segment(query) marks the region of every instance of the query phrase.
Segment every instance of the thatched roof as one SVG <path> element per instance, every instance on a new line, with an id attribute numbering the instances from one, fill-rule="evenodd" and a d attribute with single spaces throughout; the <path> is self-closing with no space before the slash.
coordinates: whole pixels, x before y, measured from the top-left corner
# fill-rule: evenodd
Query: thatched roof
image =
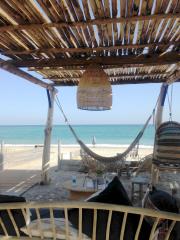
<path id="1" fill-rule="evenodd" d="M 110 78 L 111 84 L 165 82 L 176 72 L 176 78 L 172 80 L 179 80 L 179 49 L 180 27 L 179 23 L 180 13 L 180 4 L 179 0 L 106 0 L 23 0 L 0 0 L 0 53 L 10 58 L 9 61 L 0 60 L 0 67 L 7 70 L 26 67 L 41 74 L 45 79 L 49 79 L 56 85 L 77 85 L 80 78 L 84 70 L 88 64 L 95 63 L 100 64 L 105 70 Z"/>

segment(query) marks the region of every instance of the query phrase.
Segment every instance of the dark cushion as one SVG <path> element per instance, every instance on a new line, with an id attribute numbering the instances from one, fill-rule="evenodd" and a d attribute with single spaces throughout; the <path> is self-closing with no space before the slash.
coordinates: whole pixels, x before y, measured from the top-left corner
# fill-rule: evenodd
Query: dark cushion
<path id="1" fill-rule="evenodd" d="M 157 188 L 153 187 L 152 191 L 149 192 L 148 196 L 151 201 L 155 207 L 162 211 L 170 212 L 175 213 L 179 213 L 179 210 L 177 204 L 176 199 L 168 193 L 164 191 L 156 189 Z M 180 222 L 177 222 L 174 227 L 171 233 L 171 237 L 175 240 L 180 240 Z M 166 225 L 167 223 L 169 227 L 172 221 L 166 221 Z M 145 205 L 146 207 L 146 203 L 145 201 Z"/>
<path id="2" fill-rule="evenodd" d="M 100 192 L 100 194 L 88 200 L 90 202 L 96 202 L 105 203 L 121 205 L 125 205 L 132 206 L 132 204 L 125 189 L 124 188 L 118 177 L 116 176 L 102 192 Z"/>
<path id="3" fill-rule="evenodd" d="M 157 188 L 153 187 L 152 191 L 149 192 L 148 196 L 153 204 L 155 205 L 155 207 L 162 211 L 172 212 L 174 213 L 178 213 L 178 209 L 176 199 L 168 193 L 164 191 L 156 189 Z"/>
<path id="4" fill-rule="evenodd" d="M 88 200 L 90 202 L 95 202 L 112 204 L 132 206 L 132 204 L 128 196 L 126 191 L 117 176 L 112 181 L 107 187 L 107 188 L 98 195 Z M 97 217 L 96 240 L 102 240 L 106 239 L 106 229 L 108 217 L 108 210 L 97 210 Z M 121 227 L 123 219 L 123 213 L 115 212 L 113 211 L 110 228 L 110 240 L 120 240 L 120 235 Z M 139 216 L 132 214 L 128 214 L 124 236 L 124 240 L 130 240 L 134 239 L 137 227 L 139 220 Z M 93 224 L 93 210 L 89 209 L 83 209 L 82 214 L 82 232 L 92 238 Z M 68 211 L 69 220 L 73 225 L 78 230 L 78 223 L 79 213 L 78 209 L 72 209 Z M 147 240 L 149 235 L 149 226 L 144 220 L 143 226 L 147 229 L 145 233 L 141 233 L 142 239 Z"/>
<path id="5" fill-rule="evenodd" d="M 0 212 L 0 216 L 6 228 L 7 232 L 10 236 L 16 236 L 16 232 L 14 228 L 10 218 L 7 211 L 5 210 L 1 210 Z M 15 210 L 11 210 L 11 212 L 18 228 L 19 229 L 25 225 L 25 221 L 21 209 L 17 209 Z M 7 195 L 0 195 L 0 203 L 9 203 L 20 202 L 24 202 L 26 201 L 24 197 L 11 196 Z M 4 232 L 1 226 L 0 227 L 0 235 L 4 235 Z M 23 236 L 25 236 L 25 234 L 23 234 L 20 230 L 20 235 Z"/>

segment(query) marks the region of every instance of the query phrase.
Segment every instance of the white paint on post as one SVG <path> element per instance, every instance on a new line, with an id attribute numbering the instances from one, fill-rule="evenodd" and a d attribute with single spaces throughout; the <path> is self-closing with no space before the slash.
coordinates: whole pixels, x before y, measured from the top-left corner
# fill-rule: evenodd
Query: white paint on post
<path id="1" fill-rule="evenodd" d="M 0 158 L 0 170 L 3 170 L 4 166 L 4 141 L 1 141 L 1 145 Z"/>
<path id="2" fill-rule="evenodd" d="M 47 120 L 45 131 L 45 135 L 44 144 L 42 160 L 42 168 L 41 183 L 43 184 L 47 184 L 51 181 L 50 180 L 48 173 L 50 166 L 50 156 L 51 140 L 52 124 L 53 120 L 54 102 L 56 92 L 55 89 L 53 90 L 49 90 L 50 96 L 50 101 L 51 103 L 49 104 Z"/>
<path id="3" fill-rule="evenodd" d="M 168 84 L 167 83 L 163 83 L 161 87 L 160 94 L 158 102 L 156 114 L 155 121 L 155 125 L 156 129 L 159 127 L 162 122 L 163 115 L 164 103 L 166 96 Z"/>
<path id="4" fill-rule="evenodd" d="M 1 152 L 3 155 L 4 151 L 4 141 L 2 139 L 1 144 Z"/>
<path id="5" fill-rule="evenodd" d="M 62 156 L 61 151 L 61 143 L 59 139 L 58 142 L 58 169 L 62 168 L 61 167 L 61 154 Z"/>

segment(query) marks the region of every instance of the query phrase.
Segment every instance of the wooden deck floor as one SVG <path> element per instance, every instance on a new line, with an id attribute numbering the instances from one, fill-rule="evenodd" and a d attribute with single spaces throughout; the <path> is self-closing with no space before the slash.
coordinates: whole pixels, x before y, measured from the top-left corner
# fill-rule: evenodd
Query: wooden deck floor
<path id="1" fill-rule="evenodd" d="M 16 195 L 19 196 L 35 184 L 39 182 L 40 182 L 41 176 L 41 171 L 37 170 L 5 170 L 0 172 L 0 194 Z"/>
<path id="2" fill-rule="evenodd" d="M 3 168 L 1 165 L 0 176 L 0 194 L 19 195 L 23 193 L 35 184 L 40 182 L 41 178 L 41 174 L 42 150 L 40 151 L 36 151 L 35 152 L 33 148 L 29 148 L 25 151 L 14 152 L 16 151 L 8 152 L 6 152 L 5 155 L 3 162 Z"/>

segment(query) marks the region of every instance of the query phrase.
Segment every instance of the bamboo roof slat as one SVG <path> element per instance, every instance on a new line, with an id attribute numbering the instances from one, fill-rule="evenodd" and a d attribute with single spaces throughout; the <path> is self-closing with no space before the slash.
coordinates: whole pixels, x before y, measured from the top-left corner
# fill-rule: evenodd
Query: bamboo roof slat
<path id="1" fill-rule="evenodd" d="M 87 28 L 89 32 L 91 40 L 91 43 L 88 45 L 92 47 L 97 47 L 97 43 L 93 27 L 94 26 L 90 25 L 88 26 L 87 27 Z M 87 2 L 86 0 L 82 0 L 83 8 L 84 8 L 84 12 L 86 20 L 90 20 L 91 19 L 89 9 L 89 4 L 87 7 Z"/>
<path id="2" fill-rule="evenodd" d="M 12 66 L 12 73 L 14 68 L 25 67 L 29 67 L 33 70 L 43 75 L 44 78 L 50 79 L 56 84 L 57 81 L 69 85 L 73 80 L 75 85 L 78 79 L 89 64 L 94 63 L 99 64 L 106 70 L 112 84 L 134 83 L 167 81 L 167 77 L 175 71 L 172 66 L 179 63 L 180 27 L 179 23 L 180 17 L 180 2 L 177 0 L 110 0 L 88 0 L 90 1 L 68 0 L 59 1 L 53 0 L 44 1 L 38 0 L 30 0 L 23 3 L 17 0 L 2 0 L 0 7 L 0 53 L 12 60 L 8 66 Z M 170 69 L 168 74 L 167 69 Z"/>
<path id="3" fill-rule="evenodd" d="M 171 4 L 171 8 L 170 12 L 176 13 L 174 12 L 179 12 L 180 8 L 180 4 L 179 0 L 174 0 L 174 2 L 173 0 Z"/>

